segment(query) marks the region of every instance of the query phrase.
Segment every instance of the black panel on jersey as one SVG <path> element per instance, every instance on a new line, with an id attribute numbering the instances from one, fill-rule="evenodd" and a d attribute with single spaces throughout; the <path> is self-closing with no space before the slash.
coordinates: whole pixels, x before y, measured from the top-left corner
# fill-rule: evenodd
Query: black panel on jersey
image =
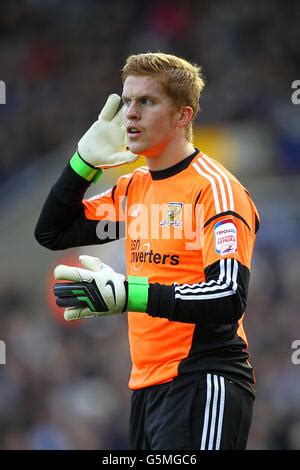
<path id="1" fill-rule="evenodd" d="M 187 357 L 182 360 L 178 368 L 178 375 L 183 375 L 189 373 L 200 371 L 212 371 L 234 381 L 254 395 L 254 384 L 255 382 L 252 368 L 248 361 L 249 355 L 245 341 L 237 334 L 238 323 L 222 325 L 217 324 L 201 325 L 195 325 L 191 348 Z"/>
<path id="2" fill-rule="evenodd" d="M 195 284 L 185 287 L 180 292 L 181 286 L 176 285 L 168 286 L 156 283 L 150 284 L 149 289 L 147 312 L 150 316 L 166 318 L 172 321 L 188 323 L 211 324 L 231 324 L 237 322 L 245 311 L 246 305 L 250 273 L 247 267 L 234 260 L 231 260 L 234 268 L 233 262 L 237 263 L 237 271 L 234 276 L 234 271 L 230 264 L 230 272 L 224 271 L 224 278 L 221 279 L 222 268 L 221 263 L 226 264 L 228 260 L 225 259 L 214 263 L 205 269 L 205 273 L 206 279 L 205 283 Z M 234 283 L 236 286 L 236 291 L 232 293 Z"/>
<path id="3" fill-rule="evenodd" d="M 84 208 L 82 201 L 84 194 L 91 183 L 78 175 L 68 164 L 59 179 L 53 186 L 44 204 L 34 232 L 35 237 L 40 244 L 45 247 L 52 250 L 62 250 L 70 247 L 93 245 L 107 243 L 123 236 L 124 228 L 124 222 L 114 222 L 108 221 L 90 220 L 85 217 Z M 101 238 L 96 234 L 103 233 L 113 234 L 114 238 L 109 237 Z"/>

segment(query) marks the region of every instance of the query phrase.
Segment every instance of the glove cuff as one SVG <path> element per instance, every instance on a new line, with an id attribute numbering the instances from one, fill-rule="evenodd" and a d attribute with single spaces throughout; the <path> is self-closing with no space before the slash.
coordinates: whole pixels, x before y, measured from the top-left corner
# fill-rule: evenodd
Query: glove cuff
<path id="1" fill-rule="evenodd" d="M 146 312 L 147 308 L 148 298 L 148 289 L 149 287 L 148 278 L 146 277 L 128 276 L 128 303 L 127 307 L 128 311 L 139 312 Z"/>
<path id="2" fill-rule="evenodd" d="M 72 157 L 70 161 L 70 165 L 75 172 L 80 176 L 86 180 L 90 182 L 96 183 L 99 179 L 104 171 L 99 168 L 96 168 L 92 166 L 83 160 L 79 154 L 77 150 L 74 155 Z"/>

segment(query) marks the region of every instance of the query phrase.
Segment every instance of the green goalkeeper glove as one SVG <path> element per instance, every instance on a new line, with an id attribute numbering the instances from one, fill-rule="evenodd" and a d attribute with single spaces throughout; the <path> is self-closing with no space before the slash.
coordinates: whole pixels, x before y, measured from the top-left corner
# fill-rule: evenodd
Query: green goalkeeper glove
<path id="1" fill-rule="evenodd" d="M 137 160 L 138 156 L 126 150 L 125 129 L 122 117 L 122 109 L 116 114 L 121 98 L 116 94 L 111 94 L 108 98 L 97 120 L 88 130 L 79 141 L 78 146 L 78 154 L 84 161 L 93 167 L 101 168 L 103 169 L 117 166 Z"/>
<path id="2" fill-rule="evenodd" d="M 77 320 L 85 318 L 98 317 L 122 313 L 126 310 L 127 304 L 127 295 L 124 275 L 117 273 L 110 267 L 102 262 L 97 258 L 85 255 L 78 257 L 85 269 L 63 265 L 58 265 L 54 271 L 54 276 L 56 280 L 68 280 L 74 282 L 68 283 L 57 283 L 54 287 L 54 292 L 57 298 L 56 302 L 58 306 L 65 307 L 64 316 L 66 321 Z"/>

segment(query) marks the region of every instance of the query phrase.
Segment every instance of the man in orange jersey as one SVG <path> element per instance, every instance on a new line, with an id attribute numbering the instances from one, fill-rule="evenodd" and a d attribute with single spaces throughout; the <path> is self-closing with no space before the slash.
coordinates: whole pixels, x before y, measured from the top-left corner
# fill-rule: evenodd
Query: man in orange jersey
<path id="1" fill-rule="evenodd" d="M 55 290 L 58 305 L 65 308 L 65 320 L 72 320 L 116 314 L 128 311 L 129 335 L 132 365 L 129 387 L 133 390 L 130 423 L 130 444 L 132 449 L 245 449 L 247 441 L 254 398 L 254 373 L 248 361 L 247 341 L 243 327 L 243 316 L 246 306 L 251 259 L 260 218 L 248 192 L 223 166 L 194 147 L 192 141 L 192 122 L 198 111 L 200 94 L 204 84 L 199 67 L 175 56 L 159 53 L 148 53 L 130 56 L 123 69 L 123 110 L 116 114 L 120 98 L 116 94 L 109 97 L 98 119 L 81 139 L 76 152 L 51 190 L 36 226 L 35 236 L 40 243 L 50 249 L 63 249 L 76 246 L 101 244 L 126 236 L 127 277 L 116 272 L 97 258 L 86 256 L 79 257 L 84 268 L 60 265 L 55 268 L 55 279 L 73 281 L 56 283 Z M 103 169 L 133 161 L 139 155 L 145 155 L 148 165 L 120 177 L 113 188 L 90 199 L 82 199 L 91 182 L 100 178 Z M 124 148 L 124 131 L 128 144 Z"/>

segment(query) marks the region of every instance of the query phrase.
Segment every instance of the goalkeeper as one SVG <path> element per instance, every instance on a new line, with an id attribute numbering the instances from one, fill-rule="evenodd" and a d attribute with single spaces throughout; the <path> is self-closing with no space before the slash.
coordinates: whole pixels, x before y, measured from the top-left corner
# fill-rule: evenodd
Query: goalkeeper
<path id="1" fill-rule="evenodd" d="M 81 267 L 59 265 L 55 269 L 57 304 L 63 308 L 66 321 L 120 314 L 128 310 L 129 336 L 132 365 L 129 388 L 133 390 L 129 432 L 131 449 L 246 449 L 255 393 L 253 370 L 248 360 L 247 341 L 243 326 L 243 317 L 246 306 L 252 254 L 259 223 L 257 210 L 248 192 L 223 166 L 194 147 L 192 139 L 192 125 L 199 108 L 199 97 L 204 85 L 199 67 L 175 56 L 159 53 L 149 53 L 129 56 L 123 69 L 123 109 L 117 112 L 120 100 L 117 94 L 110 95 L 98 119 L 80 140 L 76 152 L 51 190 L 45 202 L 34 233 L 40 244 L 54 251 L 77 246 L 100 245 L 122 237 L 126 238 L 127 277 L 117 273 L 99 259 L 84 255 L 80 256 Z M 87 188 L 98 180 L 108 168 L 133 162 L 140 154 L 146 157 L 147 165 L 119 178 L 111 189 L 89 199 L 83 199 Z"/>

